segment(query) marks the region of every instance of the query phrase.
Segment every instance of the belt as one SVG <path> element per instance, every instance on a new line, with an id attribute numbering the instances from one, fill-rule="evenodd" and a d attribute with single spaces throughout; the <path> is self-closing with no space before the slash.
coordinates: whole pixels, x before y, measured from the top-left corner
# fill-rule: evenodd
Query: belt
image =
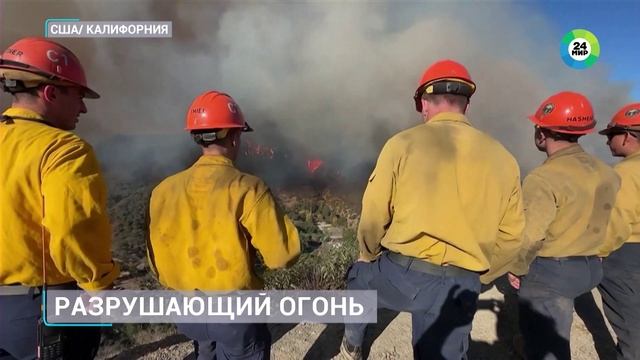
<path id="1" fill-rule="evenodd" d="M 444 266 L 438 265 L 412 257 L 393 252 L 388 252 L 388 256 L 391 261 L 403 267 L 407 267 L 412 270 L 419 272 L 435 275 L 441 275 L 447 277 L 474 276 L 479 276 L 480 273 L 472 271 L 451 265 L 446 265 Z"/>
<path id="2" fill-rule="evenodd" d="M 539 258 L 544 259 L 556 261 L 567 261 L 586 260 L 595 259 L 599 257 L 595 255 L 591 255 L 593 256 L 578 256 L 558 257 L 541 257 Z"/>
<path id="3" fill-rule="evenodd" d="M 18 284 L 14 285 L 0 285 L 0 296 L 23 295 L 38 295 L 42 293 L 42 286 L 26 286 Z M 73 282 L 65 283 L 53 285 L 46 285 L 46 289 L 66 290 L 70 290 L 79 289 L 74 281 Z"/>
<path id="4" fill-rule="evenodd" d="M 36 287 L 32 287 L 20 285 L 4 285 L 0 287 L 0 296 L 23 295 L 39 295 L 42 291 L 42 286 Z"/>

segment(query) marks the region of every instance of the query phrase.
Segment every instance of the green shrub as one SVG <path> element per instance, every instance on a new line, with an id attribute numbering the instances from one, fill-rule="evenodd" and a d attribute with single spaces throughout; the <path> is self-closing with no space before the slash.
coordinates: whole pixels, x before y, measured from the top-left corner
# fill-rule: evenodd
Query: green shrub
<path id="1" fill-rule="evenodd" d="M 343 289 L 345 286 L 345 277 L 348 267 L 355 261 L 358 251 L 354 231 L 345 231 L 345 235 L 342 241 L 336 242 L 326 243 L 314 252 L 302 254 L 298 262 L 288 269 L 280 270 L 268 270 L 263 273 L 266 289 L 301 289 L 314 290 L 319 289 L 326 290 Z"/>

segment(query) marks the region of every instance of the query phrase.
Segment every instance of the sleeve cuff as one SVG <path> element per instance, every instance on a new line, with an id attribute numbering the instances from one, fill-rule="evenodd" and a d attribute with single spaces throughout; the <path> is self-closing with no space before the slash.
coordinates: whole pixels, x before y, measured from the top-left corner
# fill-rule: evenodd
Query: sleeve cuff
<path id="1" fill-rule="evenodd" d="M 367 261 L 372 261 L 376 259 L 379 255 L 380 254 L 376 255 L 366 252 L 360 252 L 359 254 L 359 258 L 357 259 L 361 259 Z"/>

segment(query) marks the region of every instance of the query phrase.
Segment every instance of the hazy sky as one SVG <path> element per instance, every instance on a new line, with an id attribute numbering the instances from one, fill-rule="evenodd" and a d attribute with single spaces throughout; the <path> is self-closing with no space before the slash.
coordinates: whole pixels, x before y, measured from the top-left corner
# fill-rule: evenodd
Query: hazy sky
<path id="1" fill-rule="evenodd" d="M 594 102 L 599 128 L 604 127 L 615 110 L 637 94 L 640 81 L 631 61 L 637 54 L 638 25 L 632 14 L 638 14 L 638 5 L 631 2 L 605 6 L 581 2 L 540 5 L 536 2 L 346 2 L 330 1 L 296 2 L 90 1 L 2 1 L 0 46 L 4 48 L 21 36 L 42 35 L 45 18 L 79 18 L 83 20 L 173 20 L 173 39 L 64 39 L 60 41 L 74 50 L 84 62 L 90 83 L 103 97 L 98 100 L 86 100 L 90 112 L 82 117 L 77 131 L 98 145 L 113 134 L 162 135 L 185 140 L 170 151 L 180 153 L 191 145 L 183 128 L 184 114 L 192 98 L 205 89 L 223 89 L 235 98 L 256 132 L 249 135 L 255 142 L 295 148 L 303 153 L 324 158 L 348 172 L 374 161 L 383 142 L 394 133 L 421 122 L 411 99 L 423 70 L 432 62 L 446 57 L 465 63 L 478 86 L 469 115 L 474 125 L 501 140 L 527 171 L 542 160 L 532 144 L 532 126 L 526 119 L 546 97 L 562 89 L 583 92 Z M 574 70 L 562 63 L 558 46 L 564 33 L 574 27 L 585 27 L 599 35 L 603 54 L 597 64 L 588 70 Z M 156 141 L 140 141 L 126 159 L 144 163 L 167 161 Z M 583 141 L 586 148 L 611 162 L 603 138 L 593 134 Z M 9 96 L 1 96 L 2 105 L 7 104 Z M 108 161 L 109 153 L 100 156 Z"/>

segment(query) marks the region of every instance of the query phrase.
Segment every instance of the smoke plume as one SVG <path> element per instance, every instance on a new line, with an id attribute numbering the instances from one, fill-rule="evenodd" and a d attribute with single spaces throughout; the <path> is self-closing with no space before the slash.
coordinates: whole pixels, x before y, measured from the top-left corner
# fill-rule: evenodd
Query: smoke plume
<path id="1" fill-rule="evenodd" d="M 195 147 L 183 129 L 183 117 L 192 98 L 206 89 L 222 89 L 233 96 L 256 131 L 245 138 L 290 153 L 325 159 L 346 177 L 363 182 L 385 140 L 394 133 L 419 123 L 420 117 L 413 108 L 412 95 L 422 72 L 433 60 L 454 58 L 467 66 L 479 89 L 472 99 L 469 116 L 474 125 L 499 139 L 519 160 L 524 174 L 543 159 L 532 144 L 533 128 L 526 118 L 546 97 L 562 89 L 582 92 L 593 101 L 600 129 L 618 107 L 628 101 L 629 84 L 610 82 L 608 64 L 601 62 L 586 70 L 574 70 L 563 64 L 557 48 L 564 29 L 557 29 L 530 5 L 499 2 L 408 3 L 354 2 L 279 2 L 59 1 L 5 1 L 2 5 L 2 29 L 0 44 L 3 48 L 22 36 L 42 35 L 45 18 L 78 18 L 85 20 L 173 20 L 173 39 L 60 39 L 76 52 L 84 63 L 91 84 L 102 96 L 101 100 L 86 100 L 90 112 L 83 116 L 77 132 L 95 144 L 106 167 L 130 174 L 130 168 L 146 168 L 152 164 L 165 174 L 186 166 Z M 582 141 L 585 147 L 610 162 L 603 138 L 593 134 Z M 260 170 L 285 174 L 294 164 L 276 163 Z"/>

